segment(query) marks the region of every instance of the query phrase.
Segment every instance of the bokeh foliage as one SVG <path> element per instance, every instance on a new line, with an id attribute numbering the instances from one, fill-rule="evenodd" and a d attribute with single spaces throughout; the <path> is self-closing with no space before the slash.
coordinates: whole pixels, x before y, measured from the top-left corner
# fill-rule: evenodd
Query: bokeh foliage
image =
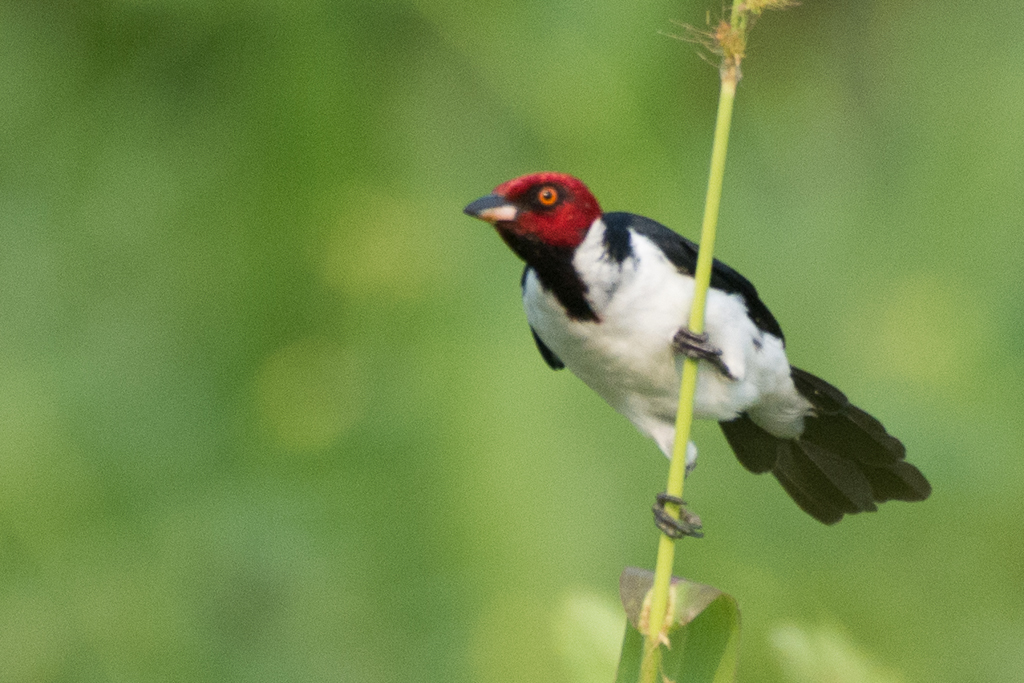
<path id="1" fill-rule="evenodd" d="M 657 541 L 648 508 L 666 470 L 657 450 L 567 373 L 550 373 L 533 348 L 518 302 L 519 264 L 488 228 L 459 214 L 462 206 L 512 175 L 551 168 L 582 176 L 609 210 L 639 211 L 695 237 L 704 187 L 718 77 L 693 46 L 667 38 L 672 19 L 703 25 L 708 7 L 691 3 L 242 0 L 1 0 L 0 5 L 0 681 L 496 681 L 603 680 L 563 651 L 573 638 L 564 605 L 614 603 L 623 566 L 652 566 Z M 904 682 L 1024 679 L 1024 419 L 1023 286 L 1024 14 L 995 3 L 808 0 L 795 10 L 762 19 L 747 59 L 734 122 L 717 253 L 753 279 L 787 332 L 792 361 L 831 380 L 901 437 L 936 489 L 926 504 L 898 504 L 826 529 L 799 511 L 772 480 L 743 472 L 713 425 L 697 428 L 701 464 L 687 485 L 687 499 L 704 520 L 708 538 L 679 549 L 676 572 L 731 592 L 744 610 L 740 681 L 791 681 L 793 652 L 852 651 Z M 622 631 L 593 639 L 617 646 Z"/>

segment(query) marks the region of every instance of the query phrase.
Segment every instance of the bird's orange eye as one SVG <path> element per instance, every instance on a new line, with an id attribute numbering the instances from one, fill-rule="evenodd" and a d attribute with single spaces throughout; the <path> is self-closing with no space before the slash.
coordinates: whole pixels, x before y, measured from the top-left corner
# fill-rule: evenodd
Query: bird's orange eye
<path id="1" fill-rule="evenodd" d="M 545 186 L 538 191 L 537 198 L 541 205 L 549 207 L 554 205 L 558 200 L 559 196 L 557 190 L 553 187 L 549 186 Z"/>

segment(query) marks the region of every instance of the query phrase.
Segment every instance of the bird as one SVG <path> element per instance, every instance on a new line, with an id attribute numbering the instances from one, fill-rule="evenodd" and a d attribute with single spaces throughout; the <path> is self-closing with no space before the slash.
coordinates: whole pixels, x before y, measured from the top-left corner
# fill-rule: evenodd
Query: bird
<path id="1" fill-rule="evenodd" d="M 698 246 L 655 220 L 627 212 L 604 212 L 584 182 L 564 173 L 542 172 L 515 177 L 464 207 L 464 213 L 491 224 L 507 246 L 526 264 L 520 282 L 527 322 L 541 357 L 554 370 L 567 368 L 672 458 L 683 358 L 693 357 L 698 365 L 693 417 L 717 421 L 741 465 L 754 474 L 771 473 L 798 506 L 816 520 L 831 526 L 846 515 L 877 510 L 877 504 L 891 500 L 923 501 L 932 490 L 922 472 L 906 460 L 906 447 L 870 414 L 852 404 L 840 390 L 819 377 L 789 364 L 782 328 L 749 281 L 725 263 L 714 259 L 706 306 L 704 333 L 696 334 L 686 327 L 693 301 Z M 654 509 L 656 523 L 668 536 L 702 536 L 700 518 L 683 508 L 679 522 L 665 514 L 663 504 L 684 502 L 662 493 Z M 687 473 L 696 465 L 696 447 L 687 444 Z"/>

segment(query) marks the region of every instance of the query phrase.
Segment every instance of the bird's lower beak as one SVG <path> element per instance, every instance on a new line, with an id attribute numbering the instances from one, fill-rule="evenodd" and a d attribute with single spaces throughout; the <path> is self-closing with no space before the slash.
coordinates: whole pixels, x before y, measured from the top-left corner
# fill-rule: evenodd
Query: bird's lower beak
<path id="1" fill-rule="evenodd" d="M 502 221 L 514 221 L 517 214 L 517 208 L 502 196 L 492 194 L 475 200 L 464 208 L 464 213 L 493 224 Z"/>

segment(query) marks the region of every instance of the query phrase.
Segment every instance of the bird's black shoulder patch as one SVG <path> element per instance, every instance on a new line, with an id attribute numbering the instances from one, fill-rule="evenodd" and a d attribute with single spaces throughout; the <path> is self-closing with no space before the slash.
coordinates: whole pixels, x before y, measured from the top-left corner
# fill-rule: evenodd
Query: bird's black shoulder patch
<path id="1" fill-rule="evenodd" d="M 627 213 L 618 212 L 606 214 L 602 217 L 605 227 L 603 242 L 606 252 L 609 258 L 619 264 L 623 263 L 626 259 L 633 255 L 630 230 L 631 220 L 637 217 Z"/>
<path id="2" fill-rule="evenodd" d="M 638 215 L 622 212 L 605 213 L 603 219 L 608 228 L 605 239 L 608 246 L 608 232 L 612 232 L 611 226 L 616 225 L 615 231 L 633 231 L 651 240 L 665 255 L 668 260 L 682 273 L 692 276 L 695 272 L 698 249 L 696 244 L 654 220 Z M 741 295 L 746 303 L 749 315 L 758 328 L 784 341 L 784 336 L 777 321 L 759 297 L 753 284 L 729 266 L 715 258 L 712 268 L 711 286 L 716 289 Z M 614 240 L 623 240 L 620 236 Z"/>
<path id="3" fill-rule="evenodd" d="M 631 229 L 652 241 L 665 255 L 672 264 L 681 272 L 692 276 L 695 269 L 697 254 L 697 248 L 695 244 L 663 225 L 649 218 L 625 212 L 613 212 L 604 214 L 603 219 L 611 232 L 611 226 L 615 225 L 615 230 L 620 230 L 627 233 Z"/>
<path id="4" fill-rule="evenodd" d="M 565 367 L 564 363 L 550 349 L 540 338 L 531 325 L 530 329 L 534 340 L 542 357 L 549 366 L 554 370 L 559 370 Z"/>

